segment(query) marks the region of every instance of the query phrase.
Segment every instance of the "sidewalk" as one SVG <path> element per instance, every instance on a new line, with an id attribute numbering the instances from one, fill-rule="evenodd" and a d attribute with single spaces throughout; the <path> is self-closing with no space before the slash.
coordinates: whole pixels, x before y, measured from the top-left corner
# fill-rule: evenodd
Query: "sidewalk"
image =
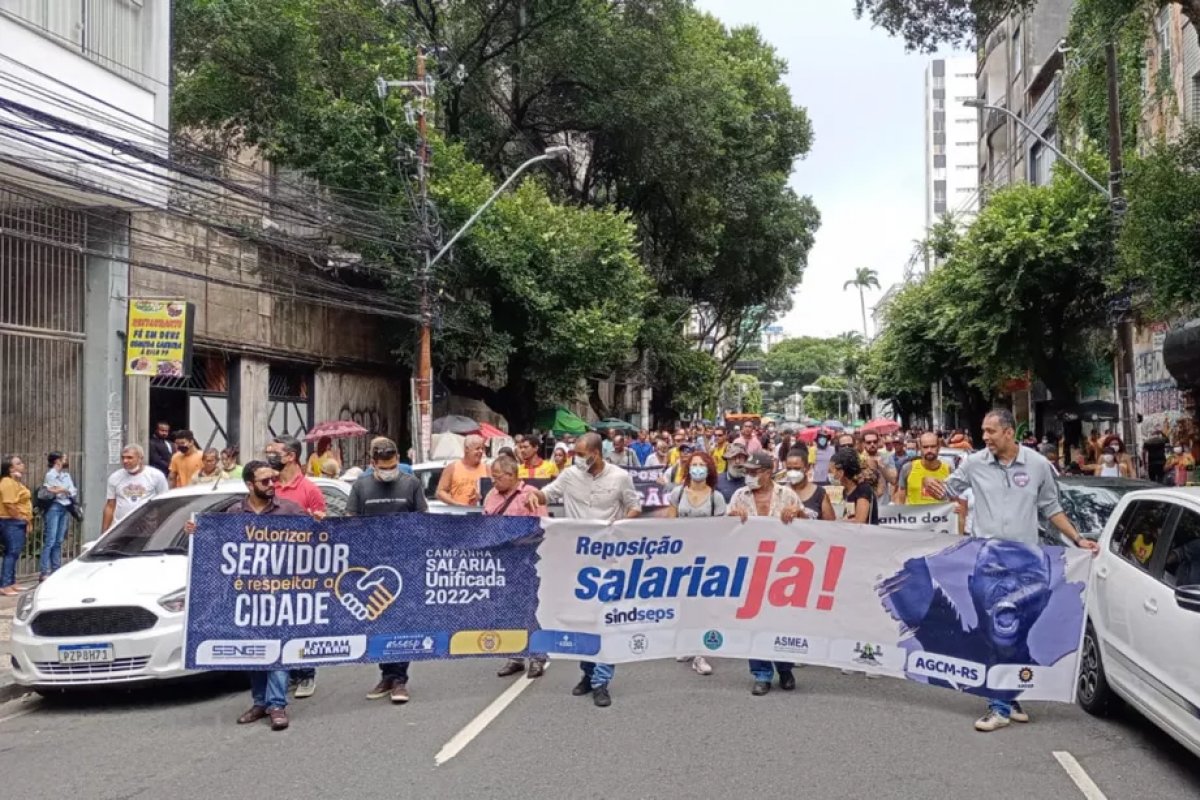
<path id="1" fill-rule="evenodd" d="M 13 617 L 19 597 L 0 596 L 0 703 L 6 702 L 26 694 L 31 690 L 13 682 L 12 676 L 10 654 L 10 643 Z"/>

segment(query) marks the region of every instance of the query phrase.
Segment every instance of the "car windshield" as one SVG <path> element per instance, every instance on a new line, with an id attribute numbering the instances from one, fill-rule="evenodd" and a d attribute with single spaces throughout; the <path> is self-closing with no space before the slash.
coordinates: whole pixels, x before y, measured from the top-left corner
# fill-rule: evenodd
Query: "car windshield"
<path id="1" fill-rule="evenodd" d="M 1098 537 L 1123 494 L 1137 487 L 1098 486 L 1077 484 L 1060 484 L 1060 501 L 1067 516 L 1082 535 L 1094 539 Z"/>
<path id="2" fill-rule="evenodd" d="M 121 558 L 170 554 L 186 555 L 188 551 L 187 535 L 183 529 L 192 514 L 223 510 L 238 499 L 237 495 L 225 493 L 216 495 L 206 494 L 161 498 L 153 500 L 137 508 L 126 517 L 81 558 L 86 561 L 100 561 Z"/>
<path id="3" fill-rule="evenodd" d="M 417 478 L 421 481 L 425 497 L 429 500 L 436 499 L 437 489 L 444 468 L 439 468 L 434 469 L 422 470 L 414 472 Z"/>

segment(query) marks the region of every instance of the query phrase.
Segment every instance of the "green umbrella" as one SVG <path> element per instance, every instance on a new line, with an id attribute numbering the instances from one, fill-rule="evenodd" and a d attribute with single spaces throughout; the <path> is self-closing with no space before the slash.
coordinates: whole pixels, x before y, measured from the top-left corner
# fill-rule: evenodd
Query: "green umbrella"
<path id="1" fill-rule="evenodd" d="M 536 416 L 534 426 L 540 430 L 551 430 L 556 437 L 560 437 L 566 434 L 581 435 L 588 432 L 590 428 L 585 421 L 562 406 L 543 410 Z"/>
<path id="2" fill-rule="evenodd" d="M 614 429 L 620 432 L 637 432 L 637 428 L 631 424 L 623 420 L 614 418 L 610 418 L 599 421 L 592 426 L 596 429 L 602 431 L 610 429 Z"/>

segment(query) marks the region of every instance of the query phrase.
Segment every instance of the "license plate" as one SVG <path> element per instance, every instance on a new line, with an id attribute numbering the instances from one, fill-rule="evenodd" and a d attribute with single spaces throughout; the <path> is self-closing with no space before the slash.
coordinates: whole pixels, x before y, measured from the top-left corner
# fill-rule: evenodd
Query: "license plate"
<path id="1" fill-rule="evenodd" d="M 59 656 L 59 663 L 64 664 L 99 663 L 111 663 L 114 659 L 112 644 L 86 644 L 80 645 L 60 646 L 58 650 Z"/>

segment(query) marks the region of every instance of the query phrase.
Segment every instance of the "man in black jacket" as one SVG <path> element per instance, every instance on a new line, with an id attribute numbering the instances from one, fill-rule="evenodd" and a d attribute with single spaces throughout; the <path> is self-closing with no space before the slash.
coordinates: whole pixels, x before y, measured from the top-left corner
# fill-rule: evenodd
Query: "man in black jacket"
<path id="1" fill-rule="evenodd" d="M 168 422 L 160 421 L 156 423 L 155 430 L 150 440 L 148 465 L 161 471 L 165 477 L 168 473 L 170 462 L 175 450 L 170 440 L 171 428 Z"/>

